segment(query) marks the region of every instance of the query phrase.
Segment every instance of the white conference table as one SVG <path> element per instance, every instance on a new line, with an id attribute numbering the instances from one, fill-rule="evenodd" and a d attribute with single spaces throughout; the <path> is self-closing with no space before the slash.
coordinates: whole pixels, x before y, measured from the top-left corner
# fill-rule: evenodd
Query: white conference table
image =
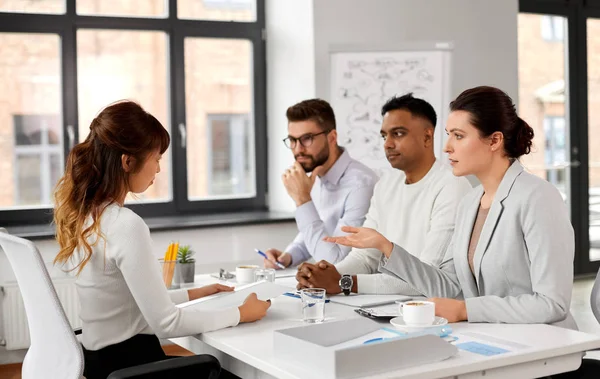
<path id="1" fill-rule="evenodd" d="M 570 330 L 541 324 L 528 325 L 451 323 L 453 333 L 460 333 L 484 336 L 490 341 L 514 345 L 515 349 L 510 352 L 492 356 L 485 356 L 461 350 L 452 358 L 439 362 L 368 376 L 372 378 L 481 378 L 535 378 L 578 369 L 585 351 L 600 348 L 600 336 Z M 273 344 L 273 331 L 305 325 L 301 319 L 301 307 L 299 299 L 283 296 L 274 299 L 266 317 L 257 322 L 198 335 L 170 339 L 174 343 L 198 354 L 210 354 L 218 358 L 223 368 L 244 379 L 251 378 L 256 379 L 271 378 L 296 379 L 323 378 L 318 372 L 311 371 L 309 366 L 300 366 L 275 358 Z M 341 320 L 361 317 L 348 306 L 328 302 L 325 308 L 326 321 Z M 219 281 L 207 275 L 198 275 L 194 286 L 204 285 Z M 283 285 L 292 285 L 293 278 L 275 280 Z M 231 285 L 236 284 L 231 282 L 220 282 Z"/>

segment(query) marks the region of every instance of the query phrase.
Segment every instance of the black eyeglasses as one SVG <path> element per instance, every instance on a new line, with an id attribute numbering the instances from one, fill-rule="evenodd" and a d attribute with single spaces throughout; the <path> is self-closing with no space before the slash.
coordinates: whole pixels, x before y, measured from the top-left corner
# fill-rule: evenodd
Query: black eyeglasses
<path id="1" fill-rule="evenodd" d="M 316 136 L 329 133 L 332 130 L 327 130 L 329 131 L 324 131 L 319 133 L 313 134 L 311 133 L 303 135 L 298 138 L 293 137 L 289 136 L 282 140 L 287 148 L 293 149 L 297 147 L 298 140 L 303 147 L 307 147 L 311 146 Z"/>

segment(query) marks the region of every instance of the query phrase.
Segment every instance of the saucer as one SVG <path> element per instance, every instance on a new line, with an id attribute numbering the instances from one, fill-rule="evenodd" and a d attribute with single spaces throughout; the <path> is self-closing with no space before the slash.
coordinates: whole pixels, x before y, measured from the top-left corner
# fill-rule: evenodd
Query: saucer
<path id="1" fill-rule="evenodd" d="M 442 326 L 447 324 L 448 322 L 446 318 L 436 316 L 433 323 L 429 325 L 406 325 L 404 321 L 402 316 L 393 318 L 389 322 L 396 328 L 401 330 L 410 331 L 415 331 Z"/>

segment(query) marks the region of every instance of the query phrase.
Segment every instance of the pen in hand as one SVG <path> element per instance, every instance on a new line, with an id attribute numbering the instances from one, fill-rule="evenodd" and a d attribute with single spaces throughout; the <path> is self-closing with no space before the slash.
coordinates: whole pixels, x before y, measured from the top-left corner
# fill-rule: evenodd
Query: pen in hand
<path id="1" fill-rule="evenodd" d="M 262 256 L 266 259 L 269 260 L 265 253 L 258 249 L 254 249 L 258 254 Z M 280 268 L 283 269 L 287 268 L 284 265 L 279 262 L 275 261 L 274 263 Z"/>

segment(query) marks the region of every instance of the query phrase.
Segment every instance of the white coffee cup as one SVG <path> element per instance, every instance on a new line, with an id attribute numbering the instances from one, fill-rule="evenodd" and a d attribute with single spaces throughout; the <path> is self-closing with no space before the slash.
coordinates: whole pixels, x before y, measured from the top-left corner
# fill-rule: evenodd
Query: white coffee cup
<path id="1" fill-rule="evenodd" d="M 256 265 L 241 265 L 236 267 L 236 281 L 241 284 L 253 283 L 255 279 L 255 271 L 260 267 Z"/>
<path id="2" fill-rule="evenodd" d="M 408 302 L 399 303 L 399 312 L 407 326 L 427 326 L 433 324 L 435 317 L 435 303 L 428 301 L 406 301 Z"/>

